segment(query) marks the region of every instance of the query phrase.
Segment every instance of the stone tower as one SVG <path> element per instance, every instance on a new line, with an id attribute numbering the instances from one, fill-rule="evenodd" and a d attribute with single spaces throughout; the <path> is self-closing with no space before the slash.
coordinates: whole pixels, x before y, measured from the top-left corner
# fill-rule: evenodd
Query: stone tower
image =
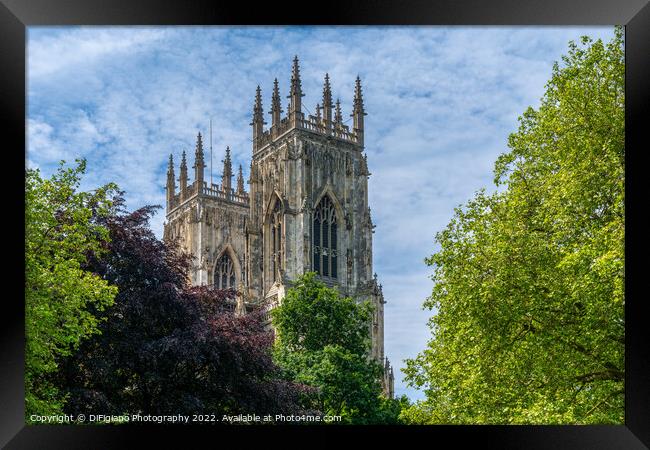
<path id="1" fill-rule="evenodd" d="M 177 195 L 173 189 L 173 161 L 170 155 L 170 166 L 168 170 L 167 195 L 167 220 L 164 227 L 164 239 L 179 238 L 183 248 L 195 256 L 190 276 L 192 283 L 196 285 L 214 285 L 220 288 L 238 288 L 245 281 L 245 251 L 246 247 L 245 228 L 249 213 L 249 202 L 248 195 L 243 189 L 235 191 L 231 186 L 232 170 L 229 147 L 226 151 L 221 185 L 215 184 L 208 185 L 204 178 L 205 167 L 202 138 L 200 132 L 197 137 L 195 152 L 195 181 L 188 185 L 186 160 L 184 151 L 181 164 L 180 191 Z"/>
<path id="2" fill-rule="evenodd" d="M 316 108 L 316 115 L 305 116 L 302 110 L 302 90 L 298 57 L 293 62 L 286 117 L 282 115 L 280 90 L 277 78 L 273 82 L 269 128 L 265 129 L 261 90 L 257 86 L 252 115 L 252 150 L 249 179 L 249 194 L 244 191 L 241 166 L 238 175 L 236 191 L 231 188 L 232 166 L 229 148 L 224 161 L 222 184 L 208 186 L 203 180 L 203 147 L 199 133 L 195 150 L 195 182 L 187 186 L 187 168 L 181 165 L 180 193 L 175 193 L 173 162 L 170 156 L 167 186 L 167 220 L 165 227 L 165 238 L 179 237 L 185 248 L 196 257 L 191 277 L 194 284 L 213 284 L 219 287 L 236 287 L 241 295 L 240 301 L 250 307 L 257 305 L 268 311 L 279 304 L 293 280 L 308 271 L 315 271 L 326 285 L 338 288 L 341 294 L 361 300 L 369 300 L 374 307 L 371 356 L 386 366 L 385 391 L 392 395 L 392 371 L 384 354 L 384 297 L 372 265 L 372 244 L 373 226 L 368 199 L 368 167 L 364 147 L 364 104 L 360 78 L 356 78 L 352 111 L 352 128 L 345 124 L 339 99 L 333 104 L 329 74 L 325 74 L 321 102 Z"/>

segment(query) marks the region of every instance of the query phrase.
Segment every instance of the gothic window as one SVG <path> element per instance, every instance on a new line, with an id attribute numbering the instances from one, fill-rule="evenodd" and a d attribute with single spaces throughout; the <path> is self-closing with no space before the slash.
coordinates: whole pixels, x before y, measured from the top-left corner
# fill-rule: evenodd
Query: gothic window
<path id="1" fill-rule="evenodd" d="M 224 252 L 222 256 L 218 260 L 215 269 L 214 285 L 219 289 L 236 288 L 235 283 L 235 273 L 233 261 L 228 253 Z"/>
<path id="2" fill-rule="evenodd" d="M 337 220 L 334 206 L 331 200 L 328 196 L 324 196 L 315 209 L 313 217 L 312 252 L 313 270 L 320 275 L 333 278 L 337 278 L 337 259 L 338 255 L 337 246 Z"/>
<path id="3" fill-rule="evenodd" d="M 281 202 L 277 199 L 272 211 L 270 221 L 271 255 L 270 267 L 272 271 L 272 275 L 271 278 L 275 281 L 277 280 L 281 263 L 282 226 Z"/>

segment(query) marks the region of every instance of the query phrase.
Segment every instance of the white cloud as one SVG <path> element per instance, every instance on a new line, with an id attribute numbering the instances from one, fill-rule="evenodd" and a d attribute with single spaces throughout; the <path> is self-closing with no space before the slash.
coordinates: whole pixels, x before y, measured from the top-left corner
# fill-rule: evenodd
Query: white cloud
<path id="1" fill-rule="evenodd" d="M 32 32 L 38 36 L 40 27 L 30 27 L 28 31 L 29 35 L 28 57 L 29 77 L 33 80 L 54 75 L 58 72 L 63 71 L 70 73 L 81 66 L 87 66 L 105 62 L 107 58 L 118 58 L 125 54 L 144 49 L 149 45 L 163 37 L 166 33 L 165 29 L 139 28 L 125 28 L 117 27 L 108 29 L 92 27 L 78 28 L 38 38 L 32 39 Z"/>
<path id="2" fill-rule="evenodd" d="M 43 121 L 36 119 L 27 119 L 27 141 L 28 149 L 27 156 L 32 155 L 41 161 L 51 162 L 55 160 L 63 159 L 65 154 L 58 144 L 52 141 L 53 127 L 49 124 Z M 35 158 L 29 159 L 35 164 Z"/>

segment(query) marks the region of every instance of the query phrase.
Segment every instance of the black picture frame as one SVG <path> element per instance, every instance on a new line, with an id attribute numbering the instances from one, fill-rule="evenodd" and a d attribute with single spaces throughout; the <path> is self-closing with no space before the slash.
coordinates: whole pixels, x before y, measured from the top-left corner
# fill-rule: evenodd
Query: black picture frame
<path id="1" fill-rule="evenodd" d="M 0 0 L 0 85 L 2 89 L 0 117 L 4 130 L 2 151 L 5 216 L 13 228 L 3 234 L 11 252 L 4 255 L 5 286 L 0 316 L 2 341 L 0 352 L 0 446 L 10 448 L 105 448 L 134 447 L 134 437 L 154 438 L 165 446 L 192 448 L 204 439 L 221 443 L 225 433 L 238 435 L 242 439 L 276 440 L 278 433 L 291 434 L 290 441 L 304 445 L 315 440 L 314 433 L 319 430 L 318 443 L 335 445 L 340 438 L 359 433 L 383 440 L 393 434 L 420 435 L 431 446 L 446 448 L 442 441 L 452 439 L 455 448 L 471 441 L 490 448 L 642 449 L 650 445 L 650 335 L 643 293 L 643 264 L 648 237 L 642 223 L 644 202 L 643 152 L 648 150 L 647 128 L 643 121 L 650 109 L 650 7 L 647 0 L 511 0 L 379 1 L 363 0 L 292 4 L 285 2 L 220 2 L 197 0 L 191 2 L 90 0 Z M 23 249 L 24 221 L 11 216 L 24 217 L 23 175 L 19 168 L 24 162 L 26 114 L 26 27 L 36 25 L 175 25 L 301 24 L 306 25 L 408 25 L 625 25 L 626 81 L 626 363 L 625 426 L 521 426 L 327 427 L 255 427 L 254 434 L 246 427 L 120 425 L 116 426 L 37 425 L 26 426 L 24 422 L 24 304 L 20 287 L 14 291 L 8 287 L 25 276 L 19 261 Z"/>

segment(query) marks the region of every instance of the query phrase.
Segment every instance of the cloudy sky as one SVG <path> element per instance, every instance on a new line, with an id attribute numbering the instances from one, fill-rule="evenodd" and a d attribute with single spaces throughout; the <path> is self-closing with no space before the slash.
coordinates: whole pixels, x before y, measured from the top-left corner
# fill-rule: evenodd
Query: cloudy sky
<path id="1" fill-rule="evenodd" d="M 434 235 L 450 221 L 454 207 L 464 203 L 481 187 L 493 190 L 493 162 L 506 148 L 507 135 L 517 129 L 517 117 L 529 106 L 537 106 L 554 63 L 567 51 L 567 43 L 585 34 L 608 41 L 613 35 L 613 27 L 211 27 L 28 27 L 28 143 L 26 164 L 50 175 L 61 159 L 71 162 L 82 155 L 88 159 L 88 173 L 81 188 L 89 189 L 114 180 L 127 194 L 128 207 L 165 203 L 166 163 L 171 152 L 178 163 L 182 149 L 192 151 L 197 131 L 207 136 L 209 119 L 213 118 L 214 180 L 220 182 L 221 161 L 226 144 L 230 146 L 235 164 L 243 164 L 246 179 L 251 151 L 251 115 L 255 87 L 260 84 L 267 112 L 274 77 L 278 77 L 282 97 L 288 94 L 292 57 L 300 57 L 305 111 L 313 113 L 321 100 L 323 75 L 329 71 L 334 98 L 340 97 L 345 118 L 350 115 L 355 76 L 361 76 L 367 113 L 365 138 L 370 172 L 369 195 L 375 225 L 374 264 L 386 296 L 385 325 L 386 352 L 396 369 L 395 394 L 406 394 L 412 399 L 423 398 L 423 394 L 404 385 L 399 367 L 423 349 L 431 333 L 426 324 L 432 312 L 420 307 L 432 290 L 431 271 L 422 261 L 436 250 Z M 164 214 L 158 213 L 151 225 L 161 238 Z"/>

